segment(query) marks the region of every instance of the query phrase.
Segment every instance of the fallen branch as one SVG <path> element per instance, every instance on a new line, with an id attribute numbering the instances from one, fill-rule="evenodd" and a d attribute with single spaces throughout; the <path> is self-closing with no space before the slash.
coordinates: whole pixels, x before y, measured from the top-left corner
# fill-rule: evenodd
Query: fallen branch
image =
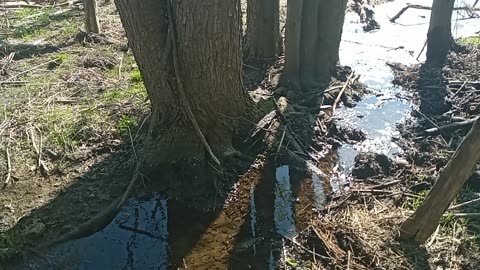
<path id="1" fill-rule="evenodd" d="M 390 22 L 394 22 L 405 12 L 410 8 L 415 9 L 427 10 L 431 10 L 431 7 L 427 6 L 411 4 L 407 4 L 407 6 L 406 6 L 399 11 L 395 16 L 390 19 Z M 455 7 L 454 10 L 458 10 L 475 11 L 480 11 L 480 8 L 470 7 Z"/>
<path id="2" fill-rule="evenodd" d="M 60 59 L 56 58 L 58 59 L 51 60 L 41 64 L 35 66 L 31 68 L 14 75 L 10 77 L 3 81 L 0 81 L 0 84 L 6 84 L 4 83 L 9 82 L 13 79 L 18 77 L 19 76 L 35 70 L 43 66 L 50 64 L 50 63 L 58 61 Z"/>
<path id="3" fill-rule="evenodd" d="M 475 117 L 475 118 L 460 122 L 457 122 L 446 125 L 428 129 L 423 131 L 423 135 L 437 135 L 443 133 L 441 132 L 453 131 L 464 128 L 471 128 L 472 126 L 479 117 Z"/>
<path id="4" fill-rule="evenodd" d="M 448 210 L 454 210 L 468 205 L 480 202 L 480 198 L 476 198 L 478 199 L 475 199 L 465 202 L 455 205 L 451 206 Z"/>

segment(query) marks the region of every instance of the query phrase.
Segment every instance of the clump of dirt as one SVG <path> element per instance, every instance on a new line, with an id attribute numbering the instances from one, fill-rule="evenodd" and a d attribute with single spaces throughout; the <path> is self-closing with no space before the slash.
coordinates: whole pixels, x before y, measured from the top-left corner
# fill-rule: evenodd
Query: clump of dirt
<path id="1" fill-rule="evenodd" d="M 333 138 L 341 142 L 344 142 L 352 144 L 364 141 L 367 137 L 367 135 L 364 131 L 348 126 L 344 126 L 342 125 L 340 126 L 335 123 L 331 123 L 329 131 L 328 136 L 329 137 Z"/>
<path id="2" fill-rule="evenodd" d="M 363 152 L 358 154 L 355 158 L 355 164 L 352 170 L 352 175 L 359 179 L 365 179 L 377 176 L 380 177 L 387 177 L 391 175 L 392 162 L 386 155 L 368 152 Z"/>

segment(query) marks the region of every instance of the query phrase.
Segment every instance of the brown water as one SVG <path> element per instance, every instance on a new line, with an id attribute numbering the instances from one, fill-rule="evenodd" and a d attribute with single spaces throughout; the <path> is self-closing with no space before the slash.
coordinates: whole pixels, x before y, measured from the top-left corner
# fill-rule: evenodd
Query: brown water
<path id="1" fill-rule="evenodd" d="M 341 63 L 352 67 L 374 94 L 366 96 L 355 108 L 339 108 L 335 116 L 341 125 L 351 125 L 368 133 L 366 142 L 353 145 L 344 144 L 338 151 L 337 171 L 328 178 L 312 164 L 305 165 L 311 171 L 308 175 L 292 167 L 259 162 L 259 169 L 249 172 L 242 176 L 230 193 L 227 200 L 221 209 L 211 212 L 204 212 L 167 198 L 161 194 L 152 194 L 149 198 L 132 198 L 111 224 L 103 230 L 89 237 L 69 242 L 50 249 L 42 256 L 36 257 L 25 263 L 24 269 L 76 269 L 81 270 L 116 269 L 279 269 L 283 264 L 285 239 L 295 237 L 326 203 L 325 189 L 340 190 L 348 184 L 349 174 L 355 155 L 360 151 L 380 152 L 393 157 L 401 151 L 391 140 L 397 134 L 394 125 L 409 115 L 412 105 L 405 99 L 406 93 L 389 83 L 393 77 L 385 62 L 392 61 L 412 64 L 422 46 L 428 24 L 428 11 L 408 11 L 393 25 L 387 20 L 407 3 L 402 0 L 376 7 L 377 19 L 382 27 L 378 32 L 363 33 L 356 14 L 347 14 L 341 51 Z M 460 33 L 472 32 L 473 27 L 465 21 L 455 27 Z M 432 1 L 410 1 L 428 5 Z"/>

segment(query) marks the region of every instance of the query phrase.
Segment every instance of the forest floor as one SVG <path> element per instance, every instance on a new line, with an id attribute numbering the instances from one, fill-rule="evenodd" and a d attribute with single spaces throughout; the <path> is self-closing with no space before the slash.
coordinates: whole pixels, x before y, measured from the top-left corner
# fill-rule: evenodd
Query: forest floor
<path id="1" fill-rule="evenodd" d="M 444 67 L 434 68 L 418 65 L 408 67 L 400 64 L 390 63 L 395 75 L 394 83 L 413 93 L 413 101 L 416 105 L 412 112 L 412 116 L 398 126 L 401 135 L 394 141 L 402 148 L 403 152 L 395 161 L 384 155 L 372 153 L 360 153 L 355 159 L 351 189 L 333 198 L 322 215 L 297 237 L 298 244 L 291 247 L 292 260 L 308 265 L 313 264 L 322 269 L 477 269 L 480 258 L 480 203 L 480 179 L 479 166 L 443 217 L 433 236 L 423 246 L 397 241 L 398 231 L 402 222 L 418 208 L 433 185 L 444 167 L 472 125 L 472 120 L 479 116 L 480 73 L 478 67 L 480 37 L 472 37 L 458 40 L 462 47 L 450 54 Z M 456 123 L 463 123 L 454 128 L 437 130 L 437 128 Z M 304 250 L 316 250 L 317 256 Z"/>
<path id="2" fill-rule="evenodd" d="M 71 229 L 74 225 L 86 221 L 117 197 L 128 183 L 133 165 L 132 150 L 140 141 L 143 124 L 148 116 L 149 105 L 142 79 L 131 53 L 127 51 L 127 42 L 116 11 L 112 4 L 100 8 L 100 18 L 104 34 L 100 36 L 90 36 L 82 32 L 84 14 L 81 6 L 12 9 L 1 17 L 2 39 L 0 45 L 2 57 L 0 61 L 0 143 L 2 154 L 0 158 L 0 233 L 0 259 L 7 258 L 23 250 L 25 244 L 48 238 Z"/>
<path id="3" fill-rule="evenodd" d="M 100 6 L 100 20 L 104 34 L 99 36 L 82 34 L 83 14 L 81 6 L 15 10 L 4 14 L 0 32 L 8 34 L 0 43 L 3 55 L 0 64 L 0 177 L 0 262 L 17 257 L 24 251 L 66 232 L 95 215 L 123 192 L 131 177 L 136 153 L 142 142 L 142 135 L 148 123 L 149 104 L 146 92 L 113 4 Z M 397 143 L 405 150 L 403 158 L 394 161 L 380 155 L 364 154 L 359 157 L 350 191 L 341 194 L 329 193 L 330 202 L 324 210 L 310 211 L 313 199 L 301 197 L 295 203 L 303 212 L 297 215 L 302 233 L 288 245 L 284 267 L 290 269 L 422 269 L 441 267 L 445 269 L 474 269 L 478 260 L 480 241 L 477 236 L 479 225 L 472 217 L 457 215 L 480 211 L 474 205 L 448 212 L 435 235 L 424 248 L 395 241 L 395 228 L 418 207 L 434 180 L 464 134 L 465 130 L 441 136 L 418 136 L 425 129 L 433 126 L 418 115 L 400 127 L 402 134 Z M 284 120 L 302 141 L 313 141 L 313 156 L 324 156 L 319 165 L 326 174 L 331 173 L 336 157 L 328 153 L 342 142 L 363 140 L 362 131 L 341 129 L 327 113 L 318 113 L 311 126 L 311 96 L 295 101 Z M 470 51 L 452 55 L 442 76 L 462 82 L 448 85 L 448 93 L 454 105 L 453 116 L 469 118 L 478 113 L 476 96 L 478 76 L 476 53 Z M 236 230 L 244 229 L 238 213 L 248 214 L 252 183 L 262 177 L 275 177 L 260 171 L 269 165 L 262 156 L 237 183 L 242 186 L 237 197 L 227 204 L 225 214 L 216 216 L 209 230 L 201 231 L 207 243 L 231 239 L 222 230 L 228 220 Z M 288 89 L 277 88 L 283 59 L 273 64 L 244 67 L 244 82 L 252 97 L 258 102 L 287 94 Z M 325 111 L 330 109 L 352 71 L 346 68 L 340 70 L 327 93 L 313 93 L 315 99 L 321 95 Z M 204 212 L 192 217 L 181 208 L 173 208 L 180 217 L 171 227 L 182 227 L 181 240 L 171 246 L 172 250 L 197 229 L 180 223 L 188 220 L 200 227 L 203 219 L 210 219 Z M 421 79 L 419 68 L 394 65 L 397 70 L 397 83 L 416 93 L 416 82 Z M 225 246 L 199 246 L 196 257 L 190 259 L 200 265 L 213 266 L 212 254 L 225 252 Z M 346 106 L 353 106 L 365 89 L 355 79 L 339 102 Z M 454 202 L 459 203 L 478 197 L 478 188 L 470 184 Z M 273 195 L 264 182 L 257 192 L 267 191 L 256 197 L 268 200 Z M 439 126 L 455 118 L 427 116 Z M 142 183 L 137 195 L 149 193 L 149 183 Z M 239 249 L 251 249 L 252 243 L 238 243 Z M 297 189 L 312 188 L 312 179 L 307 179 L 307 183 Z M 239 269 L 244 266 L 242 261 L 230 260 Z M 259 220 L 274 214 L 258 212 Z M 259 223 L 260 230 L 271 232 L 271 228 Z M 285 8 L 281 9 L 281 23 L 285 22 Z M 422 96 L 417 95 L 414 102 L 422 103 Z"/>

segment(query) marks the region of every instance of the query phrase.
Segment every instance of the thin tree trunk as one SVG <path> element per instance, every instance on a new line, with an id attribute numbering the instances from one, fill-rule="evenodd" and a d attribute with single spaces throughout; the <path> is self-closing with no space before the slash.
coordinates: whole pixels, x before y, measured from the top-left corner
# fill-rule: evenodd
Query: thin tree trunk
<path id="1" fill-rule="evenodd" d="M 86 32 L 99 34 L 101 31 L 98 16 L 98 12 L 97 1 L 95 0 L 84 0 L 85 21 Z"/>
<path id="2" fill-rule="evenodd" d="M 247 102 L 242 89 L 240 36 L 241 26 L 239 0 L 177 0 L 173 2 L 173 11 L 176 22 L 176 26 L 179 74 L 175 74 L 172 64 L 172 53 L 164 54 L 170 51 L 167 41 L 168 23 L 167 8 L 168 0 L 144 0 L 140 1 L 116 0 L 116 4 L 130 44 L 144 81 L 152 107 L 152 118 L 149 133 L 153 145 L 147 146 L 147 168 L 158 169 L 175 164 L 199 169 L 183 170 L 177 173 L 194 174 L 207 165 L 205 147 L 192 124 L 186 105 L 190 108 L 201 132 L 218 157 L 232 152 L 232 134 L 237 125 L 236 117 L 244 113 L 247 108 Z M 177 78 L 181 81 L 187 99 L 183 101 Z"/>
<path id="3" fill-rule="evenodd" d="M 244 50 L 244 59 L 272 59 L 279 55 L 279 41 L 280 37 L 279 20 L 279 0 L 247 0 L 247 29 L 245 38 L 246 40 Z"/>
<path id="4" fill-rule="evenodd" d="M 463 140 L 446 166 L 444 170 L 421 206 L 416 210 L 414 214 L 405 221 L 401 227 L 400 239 L 413 239 L 420 244 L 423 243 L 430 237 L 437 227 L 442 216 L 449 206 L 451 202 L 465 183 L 473 173 L 477 164 L 480 160 L 480 119 L 477 119 L 471 130 Z"/>
<path id="5" fill-rule="evenodd" d="M 427 63 L 433 65 L 440 65 L 445 61 L 449 50 L 451 49 L 453 42 L 451 31 L 451 21 L 455 0 L 434 0 L 432 7 L 430 22 L 427 37 L 428 42 L 427 49 Z"/>

